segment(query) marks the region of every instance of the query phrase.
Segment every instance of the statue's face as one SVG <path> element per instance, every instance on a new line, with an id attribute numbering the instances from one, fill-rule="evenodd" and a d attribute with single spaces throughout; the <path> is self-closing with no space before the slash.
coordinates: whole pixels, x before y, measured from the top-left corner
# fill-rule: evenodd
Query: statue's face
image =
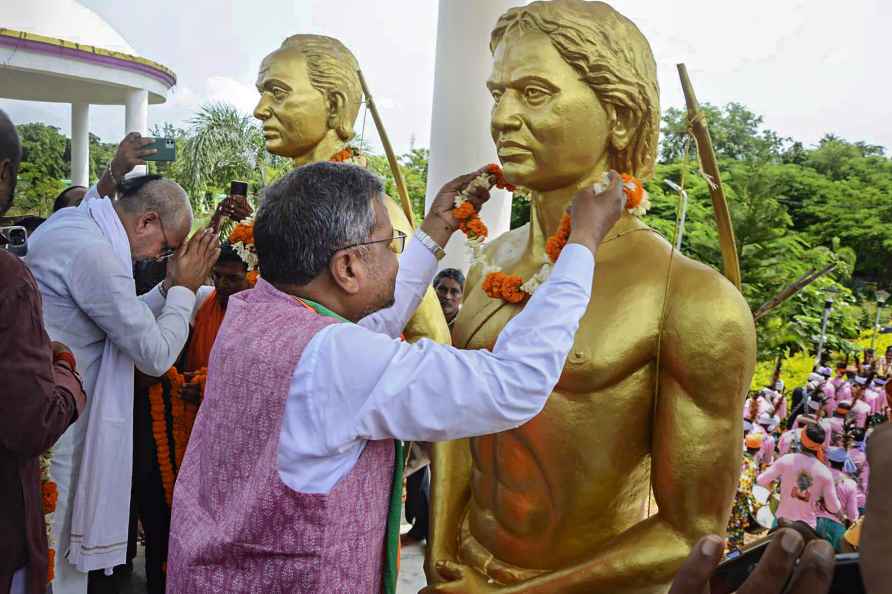
<path id="1" fill-rule="evenodd" d="M 491 117 L 491 132 L 507 179 L 512 183 L 540 191 L 549 191 L 569 186 L 592 174 L 597 165 L 605 165 L 609 133 L 608 114 L 591 88 L 581 80 L 578 73 L 562 58 L 545 34 L 538 32 L 517 32 L 508 34 L 495 50 L 492 73 L 487 84 L 495 101 Z"/>
<path id="2" fill-rule="evenodd" d="M 272 53 L 261 62 L 256 85 L 261 96 L 253 115 L 263 122 L 263 132 L 268 152 L 285 157 L 295 158 L 308 153 L 322 140 L 329 129 L 329 110 L 327 98 L 310 83 L 305 57 L 295 48 L 283 48 Z"/>

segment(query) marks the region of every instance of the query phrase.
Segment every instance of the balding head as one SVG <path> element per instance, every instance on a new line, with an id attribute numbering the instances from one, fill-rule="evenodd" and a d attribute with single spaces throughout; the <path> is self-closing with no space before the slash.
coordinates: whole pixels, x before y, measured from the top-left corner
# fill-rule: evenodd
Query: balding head
<path id="1" fill-rule="evenodd" d="M 18 167 L 22 157 L 20 141 L 14 125 L 5 112 L 0 109 L 0 215 L 4 214 L 12 204 L 16 184 Z"/>
<path id="2" fill-rule="evenodd" d="M 148 260 L 157 258 L 176 249 L 184 242 L 190 231 L 193 219 L 193 215 L 187 194 L 177 183 L 158 176 L 146 176 L 125 181 L 119 186 L 115 207 L 127 232 L 131 247 L 133 260 Z"/>

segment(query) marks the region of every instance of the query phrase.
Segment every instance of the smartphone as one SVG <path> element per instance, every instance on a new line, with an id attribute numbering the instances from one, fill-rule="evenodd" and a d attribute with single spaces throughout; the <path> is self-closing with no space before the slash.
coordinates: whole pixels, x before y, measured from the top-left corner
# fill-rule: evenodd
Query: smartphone
<path id="1" fill-rule="evenodd" d="M 24 257 L 27 253 L 27 231 L 25 227 L 16 225 L 17 226 L 0 227 L 0 235 L 3 235 L 0 241 L 6 245 L 1 246 L 11 253 L 19 257 Z"/>
<path id="2" fill-rule="evenodd" d="M 156 153 L 142 157 L 146 161 L 163 161 L 167 162 L 176 160 L 176 146 L 174 138 L 149 137 L 153 142 L 143 147 L 145 149 L 157 149 Z"/>
<path id="3" fill-rule="evenodd" d="M 748 547 L 741 553 L 722 562 L 716 569 L 710 581 L 711 594 L 732 594 L 738 590 L 754 570 L 772 539 L 768 538 L 763 541 Z M 858 553 L 836 555 L 834 573 L 829 594 L 866 594 L 861 578 Z"/>
<path id="4" fill-rule="evenodd" d="M 247 197 L 248 193 L 248 183 L 241 181 L 231 181 L 230 188 L 230 195 L 238 195 Z"/>

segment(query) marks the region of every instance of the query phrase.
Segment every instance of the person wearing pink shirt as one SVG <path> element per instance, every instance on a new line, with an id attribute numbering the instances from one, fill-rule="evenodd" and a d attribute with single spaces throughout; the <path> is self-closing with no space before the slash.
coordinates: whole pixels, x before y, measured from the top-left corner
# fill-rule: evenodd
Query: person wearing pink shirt
<path id="1" fill-rule="evenodd" d="M 848 419 L 849 423 L 858 428 L 866 429 L 868 425 L 868 419 L 871 413 L 871 407 L 864 399 L 867 381 L 865 377 L 857 376 L 853 388 L 853 392 L 852 407 Z"/>
<path id="2" fill-rule="evenodd" d="M 865 452 L 866 448 L 865 441 L 865 431 L 862 429 L 853 429 L 851 432 L 852 443 L 847 449 L 847 460 L 844 468 L 850 477 L 855 481 L 858 488 L 858 507 L 863 511 L 866 502 L 868 490 L 870 474 L 870 469 Z"/>
<path id="3" fill-rule="evenodd" d="M 764 413 L 771 413 L 773 407 L 770 401 L 760 392 L 751 394 L 745 401 L 743 411 L 743 419 L 755 423 L 760 415 Z"/>
<path id="4" fill-rule="evenodd" d="M 773 462 L 775 455 L 775 449 L 776 441 L 774 433 L 779 423 L 778 417 L 773 417 L 767 412 L 759 415 L 757 422 L 753 432 L 760 432 L 763 436 L 760 449 L 755 459 L 761 468 L 769 465 Z"/>
<path id="5" fill-rule="evenodd" d="M 851 402 L 840 402 L 837 406 L 832 417 L 828 418 L 827 421 L 831 428 L 831 438 L 830 442 L 832 446 L 841 446 L 843 442 L 845 427 L 845 421 L 851 410 Z"/>
<path id="6" fill-rule="evenodd" d="M 814 531 L 817 527 L 817 502 L 822 499 L 827 510 L 831 513 L 839 513 L 840 505 L 833 482 L 833 476 L 822 460 L 824 456 L 823 442 L 827 436 L 824 428 L 816 424 L 811 424 L 802 431 L 800 438 L 802 449 L 801 453 L 792 453 L 781 457 L 757 478 L 757 484 L 767 488 L 776 480 L 780 479 L 780 503 L 776 514 L 779 526 L 784 527 L 800 523 L 806 525 Z"/>
<path id="7" fill-rule="evenodd" d="M 827 456 L 836 493 L 841 507 L 839 513 L 831 513 L 827 508 L 823 499 L 819 500 L 817 514 L 817 532 L 819 536 L 831 543 L 837 552 L 842 552 L 842 539 L 848 526 L 857 521 L 860 516 L 858 504 L 858 488 L 854 481 L 843 472 L 847 455 L 845 449 L 840 447 L 832 447 L 829 451 Z"/>
<path id="8" fill-rule="evenodd" d="M 885 378 L 875 377 L 871 384 L 871 390 L 876 396 L 872 404 L 873 408 L 872 416 L 870 420 L 871 426 L 880 424 L 888 419 L 888 406 L 885 387 L 888 381 Z"/>

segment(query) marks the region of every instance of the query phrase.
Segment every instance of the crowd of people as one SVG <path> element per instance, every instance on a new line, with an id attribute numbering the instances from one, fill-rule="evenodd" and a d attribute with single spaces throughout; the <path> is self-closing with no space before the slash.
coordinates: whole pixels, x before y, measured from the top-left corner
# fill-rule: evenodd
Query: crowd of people
<path id="1" fill-rule="evenodd" d="M 392 229 L 382 202 L 383 188 L 378 178 L 356 165 L 319 163 L 298 168 L 268 188 L 256 216 L 244 195 L 225 198 L 207 227 L 193 233 L 193 214 L 184 189 L 160 176 L 128 176 L 148 153 L 147 140 L 128 134 L 96 186 L 68 188 L 57 197 L 53 215 L 34 224 L 24 259 L 0 249 L 0 374 L 6 385 L 0 404 L 0 593 L 90 593 L 117 592 L 135 553 L 137 534 L 144 538 L 149 592 L 293 591 L 392 592 L 398 565 L 399 519 L 405 480 L 407 519 L 414 525 L 403 541 L 427 539 L 429 475 L 425 443 L 491 433 L 518 426 L 539 413 L 563 368 L 580 317 L 588 306 L 598 245 L 621 214 L 625 200 L 617 178 L 602 195 L 583 189 L 575 197 L 569 240 L 547 281 L 503 331 L 493 351 L 462 351 L 428 341 L 413 345 L 400 340 L 400 333 L 432 283 L 450 328 L 460 311 L 465 278 L 459 270 L 435 268 L 459 222 L 451 215 L 456 198 L 480 172 L 462 176 L 443 186 L 412 240 Z M 885 422 L 889 407 L 881 388 L 892 371 L 892 348 L 882 363 L 836 375 L 821 366 L 793 400 L 789 415 L 782 383 L 750 396 L 744 409 L 744 467 L 728 547 L 741 548 L 756 485 L 782 484 L 775 522 L 783 538 L 771 545 L 747 586 L 752 591 L 779 591 L 797 565 L 792 592 L 826 592 L 833 561 L 832 551 L 799 525 L 804 525 L 840 550 L 865 511 L 869 470 L 864 447 L 872 428 Z M 702 593 L 725 548 L 717 535 L 698 542 L 672 586 L 672 594 Z M 0 216 L 12 203 L 22 150 L 12 121 L 0 110 Z M 868 557 L 888 551 L 887 523 L 865 524 L 863 549 Z M 404 470 L 401 440 L 414 443 L 417 463 Z M 892 485 L 874 486 L 887 500 L 872 504 L 886 518 Z M 479 210 L 489 193 L 478 187 L 464 196 Z M 881 584 L 884 568 L 877 564 L 872 583 Z"/>
<path id="2" fill-rule="evenodd" d="M 823 365 L 816 365 L 806 385 L 795 389 L 788 400 L 784 382 L 776 377 L 773 384 L 749 395 L 744 404 L 743 417 L 744 434 L 743 459 L 738 489 L 728 529 L 728 548 L 733 554 L 748 544 L 747 534 L 757 535 L 778 527 L 793 526 L 812 537 L 827 540 L 838 554 L 857 550 L 870 481 L 870 468 L 866 456 L 866 445 L 874 429 L 888 423 L 892 397 L 892 346 L 877 360 L 871 349 L 864 351 L 864 362 L 838 363 L 835 370 Z"/>

